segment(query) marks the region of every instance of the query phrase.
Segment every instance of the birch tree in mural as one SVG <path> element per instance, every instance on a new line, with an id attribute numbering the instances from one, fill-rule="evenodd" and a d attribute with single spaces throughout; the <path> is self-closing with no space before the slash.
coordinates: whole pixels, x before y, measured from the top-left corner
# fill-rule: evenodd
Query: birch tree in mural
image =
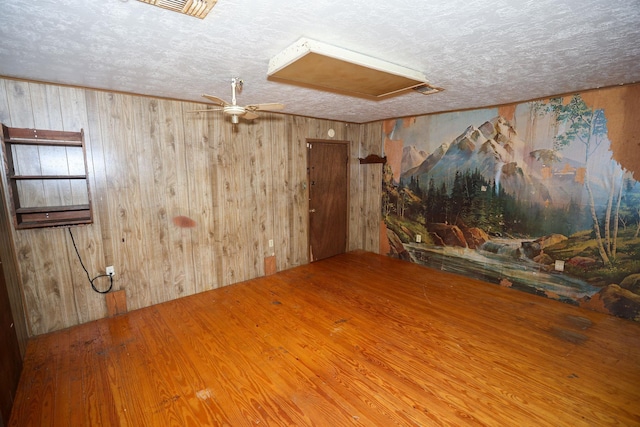
<path id="1" fill-rule="evenodd" d="M 604 264 L 610 266 L 615 259 L 619 219 L 620 204 L 622 196 L 622 184 L 623 172 L 617 177 L 611 176 L 608 192 L 609 196 L 604 213 L 603 230 L 601 229 L 596 207 L 590 172 L 590 161 L 593 155 L 607 138 L 607 124 L 603 109 L 590 109 L 579 95 L 574 95 L 566 105 L 561 98 L 553 98 L 546 106 L 545 111 L 554 114 L 559 131 L 554 140 L 554 151 L 561 151 L 575 141 L 584 146 L 584 183 L 587 191 L 590 211 L 593 223 L 593 231 L 597 244 L 598 252 Z M 615 212 L 613 210 L 613 203 L 617 188 L 618 188 Z"/>

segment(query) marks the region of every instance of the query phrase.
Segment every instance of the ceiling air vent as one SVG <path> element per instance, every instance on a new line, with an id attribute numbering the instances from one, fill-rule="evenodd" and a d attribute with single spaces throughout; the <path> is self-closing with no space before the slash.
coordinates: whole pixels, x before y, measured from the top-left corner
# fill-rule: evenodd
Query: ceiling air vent
<path id="1" fill-rule="evenodd" d="M 177 12 L 202 19 L 206 16 L 216 3 L 218 0 L 139 0 L 139 1 Z"/>
<path id="2" fill-rule="evenodd" d="M 433 86 L 429 84 L 425 84 L 411 88 L 415 91 L 424 95 L 428 95 L 443 91 L 443 89 L 438 87 Z"/>

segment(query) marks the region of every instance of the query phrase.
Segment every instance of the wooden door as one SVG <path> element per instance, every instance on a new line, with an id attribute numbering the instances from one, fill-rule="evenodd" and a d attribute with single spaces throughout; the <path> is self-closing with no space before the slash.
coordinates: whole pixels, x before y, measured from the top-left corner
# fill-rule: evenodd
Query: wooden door
<path id="1" fill-rule="evenodd" d="M 346 252 L 348 213 L 348 168 L 349 146 L 347 141 L 309 141 L 307 145 L 308 149 L 309 216 L 309 253 L 311 262 Z"/>
<path id="2" fill-rule="evenodd" d="M 0 344 L 0 386 L 0 426 L 7 425 L 8 423 L 14 398 L 22 368 L 22 360 L 20 352 L 7 290 L 1 261 L 0 263 Z"/>

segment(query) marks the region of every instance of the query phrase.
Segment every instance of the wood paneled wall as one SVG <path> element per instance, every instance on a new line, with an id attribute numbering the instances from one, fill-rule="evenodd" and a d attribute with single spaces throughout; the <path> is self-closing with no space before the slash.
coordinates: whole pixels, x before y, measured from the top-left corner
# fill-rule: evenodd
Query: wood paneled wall
<path id="1" fill-rule="evenodd" d="M 360 165 L 357 158 L 381 151 L 381 125 L 362 125 L 277 114 L 263 114 L 254 122 L 233 126 L 218 114 L 188 113 L 191 109 L 203 108 L 200 104 L 6 79 L 0 79 L 0 121 L 8 126 L 62 130 L 84 129 L 95 223 L 71 228 L 84 262 L 92 276 L 102 273 L 109 264 L 116 267 L 114 290 L 126 289 L 128 309 L 140 308 L 264 275 L 264 258 L 275 254 L 278 271 L 308 263 L 308 201 L 306 181 L 306 138 L 325 139 L 329 128 L 336 130 L 334 139 L 351 141 L 350 226 L 348 249 L 379 250 L 381 165 Z M 19 274 L 30 334 L 37 335 L 106 316 L 105 296 L 92 291 L 75 253 L 67 228 L 16 230 L 10 227 L 19 265 Z M 187 216 L 197 223 L 194 228 L 181 228 L 172 221 L 177 216 Z M 108 287 L 107 278 L 96 280 L 96 287 Z M 267 246 L 270 239 L 274 240 L 274 249 Z"/>
<path id="2" fill-rule="evenodd" d="M 19 278 L 19 271 L 15 249 L 11 240 L 12 236 L 11 230 L 13 226 L 6 203 L 5 192 L 5 174 L 3 173 L 0 182 L 0 197 L 3 202 L 0 212 L 0 258 L 10 304 L 21 356 L 24 357 L 29 335 Z"/>

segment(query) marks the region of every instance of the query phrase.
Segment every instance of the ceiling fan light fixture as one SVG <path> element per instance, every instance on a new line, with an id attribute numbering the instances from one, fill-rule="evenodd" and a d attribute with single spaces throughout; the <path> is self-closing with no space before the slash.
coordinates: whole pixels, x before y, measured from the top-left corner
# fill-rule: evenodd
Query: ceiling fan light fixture
<path id="1" fill-rule="evenodd" d="M 271 59 L 269 63 L 268 76 L 275 79 L 356 95 L 377 99 L 418 87 L 425 86 L 433 87 L 428 81 L 423 73 L 418 71 L 359 53 L 306 38 L 302 38 Z"/>
<path id="2" fill-rule="evenodd" d="M 246 110 L 244 107 L 236 105 L 228 105 L 223 108 L 223 112 L 228 115 L 236 116 L 245 114 Z"/>
<path id="3" fill-rule="evenodd" d="M 236 94 L 241 91 L 243 84 L 243 80 L 237 77 L 231 79 L 232 102 L 230 103 L 216 96 L 204 94 L 202 96 L 212 102 L 217 108 L 209 108 L 202 110 L 192 110 L 192 112 L 222 111 L 224 115 L 228 115 L 233 124 L 238 124 L 240 118 L 250 121 L 260 117 L 255 111 L 275 111 L 284 109 L 285 105 L 280 103 L 272 103 L 250 104 L 245 106 L 237 105 L 237 101 Z"/>

